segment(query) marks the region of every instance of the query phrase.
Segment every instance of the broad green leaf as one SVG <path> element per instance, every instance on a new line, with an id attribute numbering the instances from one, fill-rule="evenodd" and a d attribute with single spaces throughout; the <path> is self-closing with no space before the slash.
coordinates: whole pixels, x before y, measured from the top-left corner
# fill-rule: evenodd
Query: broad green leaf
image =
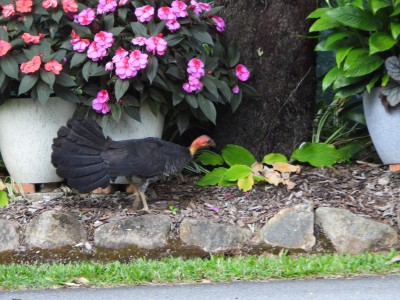
<path id="1" fill-rule="evenodd" d="M 178 114 L 176 121 L 178 128 L 179 132 L 181 135 L 187 130 L 189 126 L 190 120 L 188 113 L 186 113 L 182 112 Z"/>
<path id="2" fill-rule="evenodd" d="M 134 32 L 135 36 L 148 37 L 147 33 L 147 29 L 146 28 L 142 23 L 138 22 L 132 22 L 131 25 L 132 31 Z"/>
<path id="3" fill-rule="evenodd" d="M 343 42 L 344 39 L 349 37 L 352 35 L 348 32 L 339 32 L 331 34 L 326 38 L 325 45 L 324 45 L 327 50 L 336 50 L 337 47 L 336 46 L 338 43 Z"/>
<path id="4" fill-rule="evenodd" d="M 120 121 L 122 113 L 122 108 L 120 104 L 118 103 L 113 103 L 115 104 L 111 105 L 111 114 L 113 119 L 118 123 Z"/>
<path id="5" fill-rule="evenodd" d="M 369 0 L 373 13 L 375 14 L 381 9 L 390 6 L 391 4 L 384 0 Z"/>
<path id="6" fill-rule="evenodd" d="M 318 8 L 316 9 L 307 16 L 308 19 L 320 18 L 321 17 L 327 14 L 325 13 L 331 9 L 332 8 L 328 8 L 324 7 L 325 8 Z"/>
<path id="7" fill-rule="evenodd" d="M 349 5 L 345 5 L 347 6 L 338 7 L 327 12 L 326 14 L 335 20 L 341 23 L 350 27 L 367 31 L 377 31 L 379 27 L 379 23 L 377 19 L 373 15 L 371 12 L 355 7 Z"/>
<path id="8" fill-rule="evenodd" d="M 219 184 L 224 179 L 224 175 L 227 170 L 226 168 L 221 167 L 213 169 L 210 173 L 207 173 L 202 179 L 195 183 L 198 185 L 201 186 L 207 186 Z"/>
<path id="9" fill-rule="evenodd" d="M 54 85 L 53 89 L 57 96 L 67 101 L 74 103 L 79 103 L 79 97 L 70 89 L 66 87 L 64 87 L 58 84 L 54 84 Z"/>
<path id="10" fill-rule="evenodd" d="M 263 163 L 267 164 L 272 165 L 272 163 L 277 162 L 288 162 L 288 160 L 285 155 L 278 153 L 270 153 L 263 158 L 262 163 Z"/>
<path id="11" fill-rule="evenodd" d="M 38 73 L 33 73 L 35 74 L 27 74 L 23 76 L 21 81 L 19 85 L 18 95 L 20 95 L 27 92 L 32 89 L 32 88 L 36 83 L 38 81 L 39 75 Z"/>
<path id="12" fill-rule="evenodd" d="M 368 50 L 366 49 L 352 49 L 347 56 L 344 65 L 345 76 L 350 77 L 356 77 L 366 75 L 371 73 L 379 68 L 384 62 L 383 58 L 376 54 L 369 55 Z"/>
<path id="13" fill-rule="evenodd" d="M 301 162 L 305 162 L 315 167 L 325 167 L 334 165 L 339 160 L 339 154 L 337 149 L 333 145 L 322 143 L 306 143 L 302 148 L 294 151 L 292 155 L 291 160 L 296 160 Z"/>
<path id="14" fill-rule="evenodd" d="M 1 68 L 3 71 L 7 76 L 18 80 L 18 77 L 19 67 L 16 60 L 15 60 L 13 56 L 9 55 L 7 55 L 1 58 L 0 60 L 0 64 Z"/>
<path id="15" fill-rule="evenodd" d="M 214 103 L 209 100 L 205 99 L 203 95 L 202 94 L 198 94 L 197 100 L 201 111 L 202 111 L 207 118 L 208 119 L 214 124 L 216 124 L 216 122 L 217 112 Z"/>
<path id="16" fill-rule="evenodd" d="M 333 89 L 335 90 L 344 87 L 349 86 L 358 82 L 362 81 L 365 78 L 363 77 L 347 77 L 340 75 L 339 75 L 335 81 L 333 85 Z"/>
<path id="17" fill-rule="evenodd" d="M 232 107 L 232 112 L 235 112 L 240 105 L 242 100 L 243 95 L 242 94 L 242 90 L 240 90 L 239 93 L 236 94 L 232 93 L 232 95 L 230 99 L 231 109 Z"/>
<path id="18" fill-rule="evenodd" d="M 245 165 L 251 167 L 253 163 L 257 162 L 256 161 L 256 158 L 246 149 L 240 146 L 231 144 L 227 144 L 224 148 L 221 153 L 226 163 L 230 166 L 237 165 L 235 164 Z"/>
<path id="19" fill-rule="evenodd" d="M 44 81 L 39 81 L 39 82 L 36 87 L 37 97 L 40 103 L 43 105 L 47 102 L 52 92 L 53 92 L 49 85 L 43 82 Z"/>
<path id="20" fill-rule="evenodd" d="M 168 47 L 176 46 L 177 45 L 182 41 L 186 38 L 185 37 L 179 34 L 170 34 L 164 38 L 167 42 Z"/>
<path id="21" fill-rule="evenodd" d="M 339 159 L 341 161 L 345 162 L 350 160 L 354 155 L 363 150 L 366 146 L 368 142 L 366 140 L 363 140 L 359 141 L 347 144 L 344 146 L 338 149 Z"/>
<path id="22" fill-rule="evenodd" d="M 9 204 L 9 200 L 6 192 L 2 190 L 0 192 L 0 207 L 4 207 L 8 205 Z"/>
<path id="23" fill-rule="evenodd" d="M 185 97 L 185 100 L 192 108 L 197 109 L 199 105 L 198 102 L 197 98 L 196 96 L 191 94 L 187 94 Z"/>
<path id="24" fill-rule="evenodd" d="M 390 30 L 393 38 L 396 39 L 397 39 L 400 34 L 400 23 L 391 22 L 390 25 Z"/>
<path id="25" fill-rule="evenodd" d="M 229 65 L 229 67 L 233 68 L 234 67 L 239 63 L 240 57 L 240 53 L 237 47 L 238 46 L 232 46 L 228 48 L 227 57 Z"/>
<path id="26" fill-rule="evenodd" d="M 223 178 L 229 181 L 236 181 L 240 179 L 240 178 L 244 178 L 250 176 L 252 173 L 252 171 L 250 167 L 245 165 L 233 165 L 227 170 L 226 171 Z"/>
<path id="27" fill-rule="evenodd" d="M 70 66 L 72 68 L 82 63 L 86 60 L 87 56 L 86 53 L 81 53 L 75 52 L 71 59 Z"/>
<path id="28" fill-rule="evenodd" d="M 140 109 L 139 107 L 131 106 L 124 106 L 123 108 L 125 113 L 130 117 L 135 120 L 139 122 L 141 122 Z"/>
<path id="29" fill-rule="evenodd" d="M 338 77 L 341 73 L 338 67 L 336 66 L 334 66 L 324 77 L 322 83 L 322 88 L 324 92 Z"/>
<path id="30" fill-rule="evenodd" d="M 115 96 L 117 100 L 120 100 L 125 94 L 129 87 L 129 80 L 127 80 L 117 79 L 117 81 L 115 83 L 115 89 L 114 87 L 115 92 Z"/>
<path id="31" fill-rule="evenodd" d="M 347 56 L 349 52 L 354 48 L 352 47 L 341 47 L 343 48 L 339 48 L 336 52 L 336 63 L 339 68 L 344 60 Z"/>
<path id="32" fill-rule="evenodd" d="M 391 49 L 397 42 L 397 40 L 393 38 L 390 34 L 383 32 L 376 32 L 371 35 L 369 39 L 370 54 L 375 54 L 373 53 L 382 52 Z"/>
<path id="33" fill-rule="evenodd" d="M 334 28 L 340 26 L 341 24 L 334 19 L 327 16 L 324 16 L 317 20 L 313 23 L 309 30 L 309 32 L 316 32 Z"/>
<path id="34" fill-rule="evenodd" d="M 54 73 L 46 71 L 42 69 L 41 71 L 40 69 L 40 76 L 43 81 L 48 84 L 51 89 L 55 81 L 56 77 Z"/>
<path id="35" fill-rule="evenodd" d="M 238 186 L 242 191 L 246 192 L 252 189 L 252 188 L 254 184 L 254 179 L 252 175 L 250 175 L 245 178 L 240 178 L 238 181 Z"/>
<path id="36" fill-rule="evenodd" d="M 224 164 L 224 160 L 221 155 L 218 154 L 211 151 L 204 150 L 197 158 L 201 164 L 206 165 L 216 166 L 217 165 L 222 165 Z"/>
<path id="37" fill-rule="evenodd" d="M 68 87 L 73 87 L 77 85 L 76 83 L 71 76 L 71 75 L 64 72 L 60 72 L 55 78 L 55 82 L 61 85 L 61 86 Z"/>
<path id="38" fill-rule="evenodd" d="M 374 76 L 366 86 L 367 92 L 370 93 L 372 88 L 376 86 L 376 82 L 377 83 L 380 78 L 381 80 L 382 75 L 380 74 L 378 74 Z"/>
<path id="39" fill-rule="evenodd" d="M 121 33 L 125 28 L 121 27 L 114 27 L 109 30 L 108 31 L 108 32 L 113 34 L 115 36 L 119 36 Z"/>
<path id="40" fill-rule="evenodd" d="M 215 96 L 218 97 L 218 92 L 217 87 L 215 83 L 215 79 L 208 75 L 207 75 L 203 77 L 201 81 L 206 89 Z"/>
<path id="41" fill-rule="evenodd" d="M 209 45 L 214 45 L 213 40 L 211 36 L 208 32 L 204 30 L 192 29 L 191 31 L 193 38 L 194 38 L 198 41 L 202 43 L 211 44 Z"/>
<path id="42" fill-rule="evenodd" d="M 157 73 L 158 67 L 158 61 L 156 57 L 154 56 L 150 56 L 148 60 L 148 64 L 146 69 L 146 73 L 150 83 L 151 85 Z"/>

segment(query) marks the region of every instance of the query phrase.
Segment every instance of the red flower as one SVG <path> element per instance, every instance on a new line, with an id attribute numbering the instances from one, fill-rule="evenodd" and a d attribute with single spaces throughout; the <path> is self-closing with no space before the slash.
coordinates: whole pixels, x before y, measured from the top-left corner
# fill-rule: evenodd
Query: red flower
<path id="1" fill-rule="evenodd" d="M 22 63 L 20 67 L 21 72 L 26 74 L 33 73 L 39 70 L 41 65 L 41 57 L 39 56 L 34 56 L 31 60 L 25 63 Z"/>
<path id="2" fill-rule="evenodd" d="M 32 0 L 17 0 L 16 3 L 16 10 L 21 13 L 30 12 L 32 11 L 32 7 L 33 3 Z"/>
<path id="3" fill-rule="evenodd" d="M 11 44 L 1 39 L 0 40 L 0 57 L 6 55 L 11 48 Z"/>
<path id="4" fill-rule="evenodd" d="M 45 67 L 45 70 L 54 73 L 56 75 L 60 74 L 60 72 L 62 69 L 62 64 L 55 60 L 51 60 L 47 62 L 44 67 Z"/>

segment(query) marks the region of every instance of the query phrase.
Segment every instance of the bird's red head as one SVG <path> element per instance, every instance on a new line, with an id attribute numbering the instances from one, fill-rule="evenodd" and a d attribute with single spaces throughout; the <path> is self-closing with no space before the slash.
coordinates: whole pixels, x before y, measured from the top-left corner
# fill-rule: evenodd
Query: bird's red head
<path id="1" fill-rule="evenodd" d="M 194 155 L 198 149 L 208 147 L 215 147 L 215 143 L 210 137 L 206 135 L 203 135 L 194 140 L 189 148 L 191 154 Z"/>

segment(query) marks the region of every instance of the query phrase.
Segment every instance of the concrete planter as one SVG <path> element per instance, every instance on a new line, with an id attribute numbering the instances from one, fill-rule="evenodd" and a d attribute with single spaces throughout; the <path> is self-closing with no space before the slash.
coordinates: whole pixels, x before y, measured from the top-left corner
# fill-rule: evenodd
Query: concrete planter
<path id="1" fill-rule="evenodd" d="M 388 112 L 383 105 L 379 96 L 379 88 L 372 89 L 370 94 L 365 92 L 363 95 L 363 103 L 365 116 L 369 133 L 378 154 L 384 164 L 395 164 L 400 163 L 400 109 L 394 109 Z"/>
<path id="2" fill-rule="evenodd" d="M 54 168 L 51 163 L 51 146 L 59 128 L 66 123 L 69 118 L 71 118 L 76 108 L 76 104 L 68 102 L 56 97 L 51 97 L 45 105 L 41 105 L 38 101 L 34 101 L 29 98 L 22 98 L 10 99 L 0 106 L 0 150 L 7 169 L 10 174 L 17 182 L 24 183 L 39 183 L 58 182 L 63 180 L 56 173 Z"/>

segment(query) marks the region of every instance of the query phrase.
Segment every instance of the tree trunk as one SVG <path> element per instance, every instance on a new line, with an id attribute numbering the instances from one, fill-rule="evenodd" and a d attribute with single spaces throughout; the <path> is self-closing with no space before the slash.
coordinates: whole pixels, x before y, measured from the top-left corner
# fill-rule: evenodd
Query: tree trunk
<path id="1" fill-rule="evenodd" d="M 313 40 L 306 38 L 310 24 L 306 17 L 316 6 L 316 0 L 217 0 L 215 5 L 221 5 L 225 7 L 222 11 L 222 15 L 226 22 L 227 27 L 226 36 L 228 40 L 237 44 L 241 53 L 241 63 L 248 67 L 253 74 L 249 82 L 259 93 L 259 98 L 244 98 L 242 104 L 233 115 L 230 109 L 224 108 L 220 111 L 214 136 L 220 147 L 226 144 L 232 143 L 244 146 L 259 158 L 270 152 L 277 152 L 289 154 L 302 142 L 309 139 L 314 112 L 315 90 L 316 86 L 315 73 L 315 56 L 313 50 L 315 44 Z"/>

